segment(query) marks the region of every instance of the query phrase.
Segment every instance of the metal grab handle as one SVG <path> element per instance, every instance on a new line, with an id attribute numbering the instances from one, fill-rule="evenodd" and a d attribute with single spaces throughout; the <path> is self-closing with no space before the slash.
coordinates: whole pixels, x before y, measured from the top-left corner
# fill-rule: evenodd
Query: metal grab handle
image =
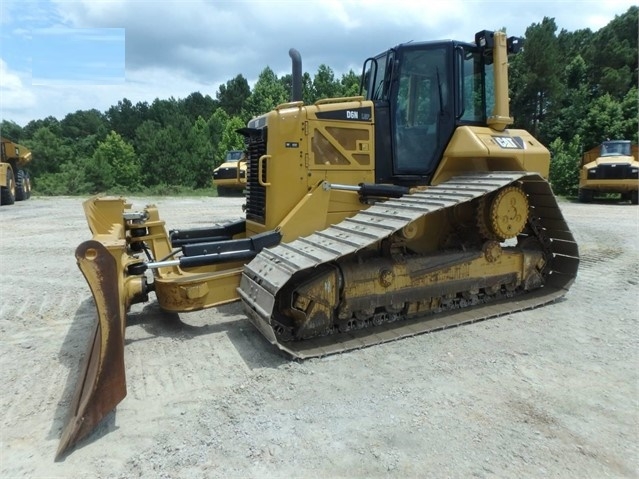
<path id="1" fill-rule="evenodd" d="M 237 162 L 236 181 L 239 183 L 244 183 L 244 185 L 247 181 L 246 176 L 246 172 L 243 180 L 241 177 L 241 166 L 243 163 L 247 163 L 247 157 L 243 157 Z"/>
<path id="2" fill-rule="evenodd" d="M 262 166 L 264 161 L 271 158 L 271 155 L 263 155 L 259 158 L 258 162 L 257 175 L 258 182 L 261 186 L 266 187 L 272 186 L 271 185 L 271 184 L 264 181 L 262 177 Z"/>

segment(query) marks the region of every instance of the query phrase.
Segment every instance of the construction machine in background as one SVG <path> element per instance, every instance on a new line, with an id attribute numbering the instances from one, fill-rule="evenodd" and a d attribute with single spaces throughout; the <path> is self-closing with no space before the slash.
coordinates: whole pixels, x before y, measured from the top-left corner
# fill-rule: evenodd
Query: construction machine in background
<path id="1" fill-rule="evenodd" d="M 578 248 L 547 181 L 550 154 L 547 149 L 523 129 L 509 129 L 508 54 L 518 52 L 522 40 L 497 32 L 477 32 L 474 44 L 456 41 L 414 42 L 399 45 L 363 62 L 361 97 L 324 99 L 308 105 L 301 101 L 301 59 L 296 49 L 289 52 L 293 60 L 292 101 L 250 121 L 240 132 L 245 136 L 247 169 L 245 219 L 206 228 L 167 230 L 155 205 L 134 211 L 124 198 L 91 198 L 83 206 L 93 238 L 76 248 L 77 262 L 91 289 L 99 317 L 68 420 L 61 435 L 58 457 L 85 435 L 125 397 L 124 339 L 128 307 L 154 293 L 161 308 L 171 312 L 188 312 L 242 300 L 248 318 L 271 343 L 293 357 L 308 358 L 337 353 L 540 306 L 563 296 L 576 277 L 579 261 Z"/>
<path id="2" fill-rule="evenodd" d="M 213 184 L 216 188 L 219 196 L 225 196 L 235 192 L 242 192 L 246 185 L 247 162 L 243 150 L 231 150 L 226 153 L 224 161 L 221 165 L 214 169 L 213 174 Z"/>
<path id="3" fill-rule="evenodd" d="M 29 199 L 31 194 L 31 183 L 29 174 L 25 167 L 32 159 L 32 154 L 30 150 L 4 137 L 0 137 L 0 205 L 12 205 L 16 201 L 20 201 Z"/>
<path id="4" fill-rule="evenodd" d="M 590 203 L 596 196 L 607 194 L 619 194 L 622 200 L 629 201 L 633 204 L 638 205 L 639 179 L 639 162 L 637 145 L 632 145 L 629 140 L 608 140 L 586 152 L 582 157 L 580 170 L 578 198 L 580 202 Z"/>

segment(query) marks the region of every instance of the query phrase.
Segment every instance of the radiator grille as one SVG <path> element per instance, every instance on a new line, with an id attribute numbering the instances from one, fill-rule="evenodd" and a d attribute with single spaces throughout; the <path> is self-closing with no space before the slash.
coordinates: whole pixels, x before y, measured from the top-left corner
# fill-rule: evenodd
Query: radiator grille
<path id="1" fill-rule="evenodd" d="M 591 168 L 588 172 L 588 179 L 600 180 L 617 179 L 636 179 L 638 176 L 636 170 L 634 174 L 633 174 L 631 165 L 625 164 L 605 164 L 603 165 L 599 165 L 595 168 Z"/>
<path id="2" fill-rule="evenodd" d="M 233 179 L 237 178 L 237 167 L 230 167 L 226 168 L 220 168 L 215 171 L 213 175 L 214 179 L 218 180 L 225 179 Z M 244 171 L 240 171 L 240 178 L 243 178 L 245 175 Z"/>
<path id="3" fill-rule="evenodd" d="M 260 157 L 266 153 L 267 149 L 267 141 L 266 128 L 260 130 L 254 131 L 246 138 L 247 162 L 248 174 L 246 192 L 246 218 L 265 225 L 266 203 L 266 188 L 259 184 L 259 176 L 263 179 L 267 178 L 267 162 L 262 162 L 262 171 L 258 173 L 258 162 Z"/>

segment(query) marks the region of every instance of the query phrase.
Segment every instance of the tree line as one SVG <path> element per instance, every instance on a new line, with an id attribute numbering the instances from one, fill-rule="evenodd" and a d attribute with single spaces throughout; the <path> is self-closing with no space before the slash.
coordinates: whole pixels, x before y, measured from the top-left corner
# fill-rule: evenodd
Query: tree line
<path id="1" fill-rule="evenodd" d="M 290 74 L 279 78 L 270 67 L 265 67 L 252 89 L 241 73 L 218 88 L 215 98 L 196 91 L 183 99 L 155 99 L 152 103 L 144 102 L 133 103 L 126 97 L 104 112 L 94 109 L 76 111 L 59 120 L 52 116 L 32 121 L 23 127 L 5 119 L 0 125 L 2 134 L 31 149 L 34 159 L 30 166 L 35 191 L 40 194 L 84 194 L 102 192 L 141 192 L 167 194 L 183 189 L 195 189 L 210 186 L 213 169 L 222 162 L 227 150 L 243 149 L 243 137 L 235 131 L 245 126 L 250 119 L 288 101 L 292 78 Z M 306 72 L 303 76 L 303 100 L 310 103 L 320 98 L 357 95 L 359 91 L 359 76 L 352 71 L 338 79 L 330 67 L 321 64 L 313 78 Z"/>
<path id="2" fill-rule="evenodd" d="M 23 127 L 9 120 L 0 122 L 0 133 L 32 149 L 34 160 L 30 166 L 35 191 L 40 194 L 90 194 L 99 192 L 169 194 L 185 189 L 203 188 L 210 185 L 212 169 L 221 163 L 227 150 L 243 148 L 243 137 L 235 132 L 255 116 L 269 111 L 288 100 L 292 81 L 290 73 L 279 78 L 270 67 L 265 67 L 252 89 L 241 74 L 221 85 L 213 97 L 196 91 L 183 99 L 168 98 L 134 104 L 125 98 L 104 112 L 93 109 L 68 114 L 61 120 L 51 117 L 31 121 Z M 553 18 L 547 18 L 526 28 L 524 51 L 511 59 L 510 76 L 511 115 L 515 118 L 514 127 L 528 130 L 551 150 L 551 181 L 557 194 L 574 195 L 577 189 L 579 160 L 582 153 L 608 138 L 638 140 L 638 7 L 634 6 L 596 32 L 586 29 L 571 32 L 558 28 Z M 308 104 L 320 99 L 358 95 L 360 78 L 352 70 L 338 78 L 329 66 L 321 65 L 313 76 L 303 72 L 303 101 Z"/>

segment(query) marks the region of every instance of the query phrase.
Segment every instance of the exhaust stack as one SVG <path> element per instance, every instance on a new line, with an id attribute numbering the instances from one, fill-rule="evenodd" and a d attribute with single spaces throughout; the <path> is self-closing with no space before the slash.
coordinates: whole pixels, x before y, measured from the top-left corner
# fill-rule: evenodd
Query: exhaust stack
<path id="1" fill-rule="evenodd" d="M 289 55 L 292 60 L 292 82 L 291 97 L 290 101 L 294 102 L 297 101 L 302 101 L 302 67 L 301 56 L 298 50 L 291 48 L 289 51 Z"/>

